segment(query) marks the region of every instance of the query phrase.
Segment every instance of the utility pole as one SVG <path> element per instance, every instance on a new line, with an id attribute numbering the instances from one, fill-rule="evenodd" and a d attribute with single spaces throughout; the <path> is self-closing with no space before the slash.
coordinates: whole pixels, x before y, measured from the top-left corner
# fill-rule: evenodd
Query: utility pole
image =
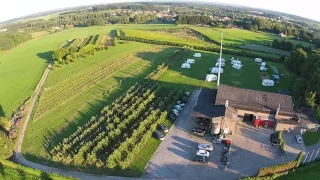
<path id="1" fill-rule="evenodd" d="M 222 31 L 221 38 L 221 44 L 220 51 L 219 66 L 218 73 L 217 88 L 218 88 L 220 84 L 220 75 L 221 71 L 220 73 L 221 65 L 222 53 L 222 49 L 223 37 L 223 33 Z"/>

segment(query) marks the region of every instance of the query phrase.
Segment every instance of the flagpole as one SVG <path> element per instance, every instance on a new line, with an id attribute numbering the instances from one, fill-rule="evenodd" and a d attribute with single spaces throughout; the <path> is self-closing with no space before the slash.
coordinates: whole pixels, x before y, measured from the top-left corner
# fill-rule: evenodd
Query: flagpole
<path id="1" fill-rule="evenodd" d="M 220 73 L 221 65 L 222 53 L 222 49 L 223 37 L 223 33 L 222 31 L 221 38 L 221 42 L 220 53 L 219 64 L 218 75 L 217 88 L 219 87 L 220 83 L 220 75 L 221 71 Z"/>

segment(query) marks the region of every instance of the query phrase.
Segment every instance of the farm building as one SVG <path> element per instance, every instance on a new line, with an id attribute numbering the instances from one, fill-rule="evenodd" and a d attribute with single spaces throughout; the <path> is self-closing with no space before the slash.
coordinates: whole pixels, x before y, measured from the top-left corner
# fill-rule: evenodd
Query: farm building
<path id="1" fill-rule="evenodd" d="M 221 84 L 218 89 L 211 90 L 213 89 L 202 88 L 196 103 L 193 109 L 192 115 L 195 119 L 200 118 L 211 121 L 210 128 L 215 124 L 221 124 L 222 129 L 228 128 L 229 130 L 234 131 L 238 122 L 245 122 L 257 127 L 273 127 L 277 130 L 286 130 L 290 129 L 297 130 L 304 128 L 308 130 L 305 126 L 309 125 L 292 119 L 293 113 L 294 115 L 292 100 L 291 96 L 247 89 L 233 87 Z"/>

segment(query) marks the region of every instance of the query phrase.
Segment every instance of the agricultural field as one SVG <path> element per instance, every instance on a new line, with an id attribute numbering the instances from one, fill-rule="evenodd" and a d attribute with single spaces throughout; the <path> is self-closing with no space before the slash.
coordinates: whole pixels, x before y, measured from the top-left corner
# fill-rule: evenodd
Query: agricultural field
<path id="1" fill-rule="evenodd" d="M 285 38 L 277 36 L 273 34 L 262 32 L 255 32 L 251 31 L 232 28 L 211 28 L 203 27 L 191 26 L 189 27 L 201 33 L 209 38 L 214 41 L 219 43 L 221 40 L 221 31 L 225 32 L 224 33 L 224 35 L 223 42 L 224 40 L 224 45 L 231 46 L 238 46 L 250 44 L 258 44 L 266 46 L 271 46 L 272 43 L 274 39 L 282 40 L 286 39 Z M 308 43 L 301 41 L 293 40 L 292 37 L 286 37 L 288 38 L 292 41 L 294 45 L 301 44 L 304 46 L 309 47 L 315 48 L 314 44 Z M 276 54 L 276 51 L 272 52 Z M 254 50 L 256 49 L 251 49 Z"/>
<path id="2" fill-rule="evenodd" d="M 123 38 L 127 40 L 134 40 L 141 41 L 147 43 L 155 43 L 167 45 L 184 46 L 200 47 L 205 48 L 213 48 L 216 46 L 215 45 L 204 41 L 199 38 L 195 36 L 184 34 L 183 35 L 185 36 L 179 35 L 177 35 L 177 33 L 164 32 L 154 31 L 131 30 L 127 29 L 122 29 L 121 31 L 123 34 Z"/>
<path id="3" fill-rule="evenodd" d="M 60 47 L 62 43 L 74 38 L 85 38 L 85 37 L 97 34 L 108 34 L 112 30 L 119 28 L 142 29 L 175 28 L 178 26 L 172 25 L 109 25 L 111 26 L 100 27 L 74 28 L 40 37 L 29 41 L 9 51 L 0 53 L 0 85 L 1 89 L 0 96 L 0 103 L 4 110 L 6 116 L 10 116 L 14 112 L 22 105 L 25 100 L 31 96 L 49 61 L 52 61 L 52 54 L 56 49 Z"/>
<path id="4" fill-rule="evenodd" d="M 169 69 L 159 80 L 163 82 L 171 87 L 182 88 L 191 91 L 199 87 L 216 88 L 216 82 L 208 82 L 204 81 L 206 74 L 210 74 L 209 68 L 215 66 L 216 61 L 219 57 L 219 54 L 215 53 L 200 51 L 192 51 L 182 57 L 176 64 L 176 65 Z M 279 73 L 284 73 L 285 77 L 282 78 L 280 83 L 275 85 L 274 87 L 265 87 L 261 85 L 262 80 L 261 73 L 259 69 L 260 66 L 254 62 L 254 58 L 238 57 L 242 62 L 244 66 L 241 70 L 233 69 L 230 60 L 233 56 L 225 54 L 222 56 L 227 60 L 225 69 L 224 67 L 224 72 L 221 76 L 221 83 L 224 84 L 239 87 L 270 92 L 276 92 L 276 93 L 280 90 L 287 90 L 290 81 L 291 75 L 287 71 L 283 64 L 271 62 L 267 62 L 267 65 L 277 67 Z M 191 65 L 191 69 L 181 69 L 181 64 L 188 59 L 193 57 L 191 56 L 196 52 L 201 52 L 202 56 L 201 58 L 195 58 L 195 63 Z M 267 73 L 269 77 L 273 73 Z"/>
<path id="5" fill-rule="evenodd" d="M 79 125 L 83 125 L 89 120 L 91 116 L 98 114 L 104 106 L 126 91 L 131 86 L 140 81 L 149 73 L 170 56 L 171 56 L 177 48 L 168 48 L 132 42 L 127 44 L 123 44 L 104 51 L 100 51 L 95 55 L 67 66 L 63 66 L 52 71 L 48 78 L 43 92 L 38 103 L 37 109 L 34 113 L 33 121 L 29 123 L 23 146 L 23 154 L 29 159 L 41 162 L 48 157 L 46 156 L 50 149 L 64 138 L 72 134 L 76 130 Z M 50 123 L 50 127 L 45 125 Z M 39 130 L 39 126 L 44 127 Z"/>

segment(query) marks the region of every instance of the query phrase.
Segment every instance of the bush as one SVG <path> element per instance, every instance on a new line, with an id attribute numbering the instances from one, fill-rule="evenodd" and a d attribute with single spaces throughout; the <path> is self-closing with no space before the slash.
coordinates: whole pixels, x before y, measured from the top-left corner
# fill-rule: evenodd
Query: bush
<path id="1" fill-rule="evenodd" d="M 285 142 L 282 137 L 282 132 L 280 131 L 278 131 L 277 134 L 280 146 L 281 149 L 284 154 L 285 152 Z"/>
<path id="2" fill-rule="evenodd" d="M 294 167 L 299 167 L 300 163 L 302 159 L 303 153 L 302 155 L 302 150 L 298 155 L 298 157 L 296 159 L 296 166 Z"/>
<path id="3" fill-rule="evenodd" d="M 291 161 L 289 162 L 280 164 L 272 166 L 261 168 L 258 173 L 257 176 L 258 177 L 270 175 L 281 172 L 287 171 L 294 168 L 296 165 L 296 161 Z"/>
<path id="4" fill-rule="evenodd" d="M 13 154 L 13 143 L 8 137 L 5 133 L 0 130 L 0 159 L 9 159 Z"/>

